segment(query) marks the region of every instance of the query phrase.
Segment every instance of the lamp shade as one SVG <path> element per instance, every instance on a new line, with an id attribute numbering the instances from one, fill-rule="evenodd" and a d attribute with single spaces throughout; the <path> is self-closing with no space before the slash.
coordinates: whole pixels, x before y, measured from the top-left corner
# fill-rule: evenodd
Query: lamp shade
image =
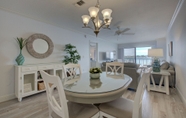
<path id="1" fill-rule="evenodd" d="M 163 50 L 161 49 L 148 49 L 148 56 L 151 57 L 163 57 Z"/>
<path id="2" fill-rule="evenodd" d="M 96 18 L 97 15 L 99 11 L 99 8 L 95 7 L 91 7 L 87 10 L 89 10 L 89 15 L 90 13 L 91 18 Z"/>
<path id="3" fill-rule="evenodd" d="M 111 16 L 112 10 L 110 9 L 104 9 L 102 12 L 104 19 L 109 19 Z"/>
<path id="4" fill-rule="evenodd" d="M 102 20 L 95 20 L 94 22 L 96 27 L 99 28 L 100 28 L 101 24 L 102 24 Z"/>
<path id="5" fill-rule="evenodd" d="M 90 17 L 91 16 L 85 15 L 82 16 L 83 23 L 87 25 L 89 23 Z"/>
<path id="6" fill-rule="evenodd" d="M 112 20 L 112 17 L 110 17 L 107 23 L 105 20 L 105 24 L 106 23 L 105 25 L 111 25 L 110 24 Z"/>

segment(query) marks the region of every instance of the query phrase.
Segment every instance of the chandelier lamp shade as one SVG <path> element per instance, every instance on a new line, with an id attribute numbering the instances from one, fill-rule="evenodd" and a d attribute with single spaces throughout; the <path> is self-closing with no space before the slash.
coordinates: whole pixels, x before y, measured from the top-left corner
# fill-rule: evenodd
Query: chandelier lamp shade
<path id="1" fill-rule="evenodd" d="M 88 9 L 89 13 L 89 15 L 84 15 L 82 16 L 82 20 L 84 25 L 83 28 L 89 28 L 94 30 L 94 32 L 96 35 L 97 36 L 101 28 L 107 29 L 111 29 L 109 27 L 112 19 L 111 15 L 112 11 L 111 9 L 106 9 L 102 10 L 103 17 L 103 21 L 99 19 L 99 11 L 100 9 L 99 0 L 97 0 L 97 3 L 95 7 L 91 7 Z M 91 20 L 94 26 L 94 28 L 93 28 L 89 26 L 88 25 L 88 24 L 90 20 Z"/>

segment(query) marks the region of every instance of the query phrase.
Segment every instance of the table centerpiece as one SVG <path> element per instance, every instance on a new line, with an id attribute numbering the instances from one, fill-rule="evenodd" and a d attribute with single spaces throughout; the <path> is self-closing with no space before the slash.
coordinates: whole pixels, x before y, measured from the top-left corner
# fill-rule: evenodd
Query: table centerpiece
<path id="1" fill-rule="evenodd" d="M 102 73 L 102 70 L 101 69 L 96 67 L 97 68 L 90 68 L 89 73 L 90 71 L 90 78 L 95 79 L 99 78 L 100 77 L 100 73 Z"/>

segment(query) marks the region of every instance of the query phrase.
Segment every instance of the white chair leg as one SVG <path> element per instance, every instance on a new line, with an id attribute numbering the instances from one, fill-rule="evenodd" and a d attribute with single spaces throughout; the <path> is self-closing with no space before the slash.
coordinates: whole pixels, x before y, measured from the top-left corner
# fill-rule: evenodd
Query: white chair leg
<path id="1" fill-rule="evenodd" d="M 52 110 L 50 106 L 51 105 L 48 106 L 49 112 L 49 118 L 53 118 L 52 115 Z"/>
<path id="2" fill-rule="evenodd" d="M 150 91 L 150 76 L 147 80 L 147 90 Z"/>

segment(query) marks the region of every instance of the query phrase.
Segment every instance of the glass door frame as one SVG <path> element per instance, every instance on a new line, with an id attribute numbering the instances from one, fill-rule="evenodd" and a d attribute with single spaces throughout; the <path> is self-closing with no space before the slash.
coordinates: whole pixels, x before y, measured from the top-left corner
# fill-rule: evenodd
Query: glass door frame
<path id="1" fill-rule="evenodd" d="M 125 61 L 124 55 L 125 57 L 124 50 L 125 49 L 134 49 L 134 63 L 136 63 L 136 47 L 133 47 L 129 48 L 123 48 L 123 60 L 125 63 L 124 59 Z"/>
<path id="2" fill-rule="evenodd" d="M 98 43 L 89 41 L 89 63 L 90 65 L 89 65 L 91 69 L 91 60 L 90 61 L 91 55 L 90 54 L 91 48 L 91 44 L 95 45 L 95 49 L 96 49 L 95 53 L 95 57 L 94 62 L 95 60 L 96 64 L 95 66 L 97 66 L 98 60 Z"/>

